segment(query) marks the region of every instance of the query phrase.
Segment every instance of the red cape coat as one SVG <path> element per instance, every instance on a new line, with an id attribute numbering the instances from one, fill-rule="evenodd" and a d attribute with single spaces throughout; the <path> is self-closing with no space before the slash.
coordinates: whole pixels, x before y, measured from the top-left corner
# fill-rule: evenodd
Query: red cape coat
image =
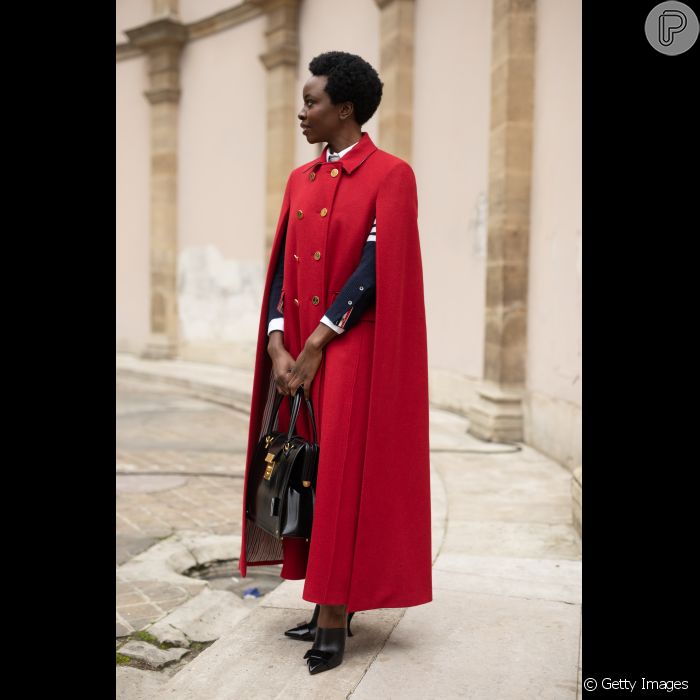
<path id="1" fill-rule="evenodd" d="M 293 170 L 287 182 L 267 271 L 259 322 L 243 498 L 246 491 L 250 461 L 268 416 L 276 389 L 272 380 L 272 364 L 267 351 L 267 317 L 270 289 L 280 251 L 285 249 L 283 294 L 284 346 L 295 359 L 356 266 L 376 215 L 376 299 L 356 324 L 324 346 L 323 359 L 311 384 L 310 394 L 316 417 L 320 450 L 312 541 L 287 538 L 280 542 L 246 520 L 244 505 L 239 570 L 245 578 L 247 566 L 283 563 L 281 577 L 305 580 L 303 599 L 322 604 L 346 604 L 349 611 L 418 605 L 432 601 L 427 344 L 422 265 L 417 222 L 417 193 L 414 173 L 408 163 L 377 148 L 365 131 L 358 144 L 339 161 L 326 163 L 326 147 L 318 158 Z M 289 426 L 289 400 L 285 397 L 278 414 L 278 430 Z M 310 427 L 303 404 L 296 432 L 309 440 Z"/>

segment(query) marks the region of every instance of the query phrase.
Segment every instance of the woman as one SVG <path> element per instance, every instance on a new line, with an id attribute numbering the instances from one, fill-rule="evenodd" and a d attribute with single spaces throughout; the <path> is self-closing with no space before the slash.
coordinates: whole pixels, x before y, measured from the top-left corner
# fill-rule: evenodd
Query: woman
<path id="1" fill-rule="evenodd" d="M 382 97 L 382 83 L 373 67 L 357 55 L 333 51 L 313 58 L 298 118 L 308 143 L 327 143 L 320 157 L 293 170 L 288 179 L 269 261 L 261 311 L 251 407 L 245 491 L 250 460 L 268 417 L 275 392 L 292 396 L 300 387 L 313 404 L 318 428 L 319 456 L 313 529 L 310 541 L 286 538 L 280 542 L 246 520 L 244 507 L 240 571 L 245 577 L 247 566 L 282 563 L 282 578 L 305 580 L 302 598 L 317 604 L 311 621 L 286 632 L 289 637 L 315 642 L 305 656 L 312 675 L 341 664 L 349 619 L 355 611 L 423 604 L 432 601 L 428 418 L 427 347 L 421 257 L 417 225 L 417 199 L 414 172 L 406 162 L 377 148 L 361 126 L 374 114 Z M 309 440 L 310 424 L 302 409 L 296 432 Z M 278 414 L 280 425 L 288 428 L 289 407 L 284 400 Z"/>

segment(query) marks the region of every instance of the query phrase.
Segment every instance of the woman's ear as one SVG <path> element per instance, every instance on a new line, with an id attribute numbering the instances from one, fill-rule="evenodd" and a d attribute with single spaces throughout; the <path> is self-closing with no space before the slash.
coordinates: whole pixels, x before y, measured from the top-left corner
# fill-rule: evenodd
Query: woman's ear
<path id="1" fill-rule="evenodd" d="M 340 120 L 344 120 L 349 118 L 353 115 L 354 111 L 354 106 L 352 102 L 347 102 L 342 104 L 339 113 Z"/>

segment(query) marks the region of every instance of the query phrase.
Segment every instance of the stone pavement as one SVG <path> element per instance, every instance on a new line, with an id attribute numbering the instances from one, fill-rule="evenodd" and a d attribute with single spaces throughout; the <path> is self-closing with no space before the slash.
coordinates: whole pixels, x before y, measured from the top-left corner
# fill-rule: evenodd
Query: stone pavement
<path id="1" fill-rule="evenodd" d="M 240 512 L 251 372 L 178 361 L 149 361 L 118 354 L 117 485 L 117 698 L 228 700 L 240 698 L 382 698 L 570 699 L 580 696 L 581 565 L 580 542 L 571 522 L 570 472 L 528 446 L 513 447 L 482 442 L 466 434 L 467 419 L 431 407 L 431 483 L 433 530 L 433 602 L 412 608 L 363 611 L 355 615 L 342 666 L 317 676 L 309 676 L 303 656 L 309 645 L 284 638 L 282 631 L 309 617 L 313 606 L 300 598 L 304 581 L 282 581 L 275 566 L 239 580 L 233 562 L 240 543 Z M 204 579 L 182 575 L 203 570 L 217 561 L 232 578 Z M 260 599 L 242 598 L 243 587 L 257 585 L 264 594 Z"/>

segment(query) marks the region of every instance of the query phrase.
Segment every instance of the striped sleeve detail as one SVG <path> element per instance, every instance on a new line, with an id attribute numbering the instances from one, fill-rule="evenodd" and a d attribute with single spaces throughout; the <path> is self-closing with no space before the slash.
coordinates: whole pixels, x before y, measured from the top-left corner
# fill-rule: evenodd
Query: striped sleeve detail
<path id="1" fill-rule="evenodd" d="M 321 324 L 322 323 L 333 329 L 336 333 L 341 334 L 345 332 L 345 330 L 341 328 L 336 325 L 329 319 L 327 315 L 324 315 L 321 320 Z"/>
<path id="2" fill-rule="evenodd" d="M 341 328 L 345 327 L 350 316 L 354 308 L 350 308 L 339 320 L 336 325 Z"/>
<path id="3" fill-rule="evenodd" d="M 376 243 L 376 216 L 372 225 L 370 233 L 368 236 L 367 241 L 375 241 Z"/>
<path id="4" fill-rule="evenodd" d="M 280 296 L 280 298 L 276 307 L 276 310 L 281 313 L 283 313 L 285 291 L 283 290 Z"/>

